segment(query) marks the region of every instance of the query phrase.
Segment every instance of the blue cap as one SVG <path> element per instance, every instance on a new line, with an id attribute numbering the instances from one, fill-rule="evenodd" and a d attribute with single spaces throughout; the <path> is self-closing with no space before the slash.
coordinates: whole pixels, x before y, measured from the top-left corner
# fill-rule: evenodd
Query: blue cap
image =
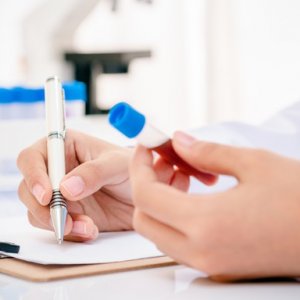
<path id="1" fill-rule="evenodd" d="M 137 136 L 143 128 L 145 123 L 145 116 L 137 111 L 130 105 L 124 102 L 120 102 L 111 108 L 109 115 L 109 120 L 110 124 L 122 133 L 129 138 L 133 138 Z"/>
<path id="2" fill-rule="evenodd" d="M 9 103 L 13 102 L 18 103 L 30 103 L 44 101 L 45 97 L 44 92 L 44 87 L 32 87 L 20 86 L 16 86 L 11 88 L 6 88 L 0 87 L 0 103 Z M 65 101 L 79 100 L 86 101 L 87 95 L 86 89 L 86 85 L 82 82 L 76 81 L 68 82 L 62 84 L 65 92 Z"/>
<path id="3" fill-rule="evenodd" d="M 13 101 L 13 94 L 12 89 L 6 88 L 4 88 L 0 87 L 0 103 L 9 103 Z"/>
<path id="4" fill-rule="evenodd" d="M 12 89 L 13 95 L 13 101 L 15 102 L 22 103 L 26 103 L 39 102 L 44 100 L 44 92 L 43 88 L 34 88 L 18 86 Z"/>

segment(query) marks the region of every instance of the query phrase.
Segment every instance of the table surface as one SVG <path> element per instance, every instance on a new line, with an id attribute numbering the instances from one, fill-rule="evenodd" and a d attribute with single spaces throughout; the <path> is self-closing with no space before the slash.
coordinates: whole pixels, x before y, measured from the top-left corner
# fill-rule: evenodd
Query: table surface
<path id="1" fill-rule="evenodd" d="M 153 299 L 157 300 L 164 299 L 244 299 L 300 299 L 300 283 L 291 281 L 262 282 L 223 284 L 213 282 L 205 278 L 204 274 L 182 266 L 167 267 L 87 277 L 42 283 L 35 283 L 0 274 L 0 300 L 51 299 L 55 300 L 78 299 L 119 299 L 144 300 Z M 15 140 L 15 146 L 10 142 L 10 147 L 6 146 L 0 149 L 0 158 L 9 155 L 15 156 L 19 150 L 43 134 L 43 128 L 37 130 L 36 123 L 28 121 L 23 124 L 24 134 L 19 140 Z M 84 128 L 90 133 L 115 142 L 120 138 L 112 132 L 95 117 L 82 122 L 75 122 L 73 127 Z M 16 197 L 16 193 L 9 194 L 0 192 L 0 217 L 11 215 L 20 215 L 26 213 L 25 209 L 18 200 L 10 200 Z M 20 128 L 18 123 L 5 124 L 0 122 L 0 134 L 7 134 L 7 138 L 14 136 L 13 131 Z M 10 127 L 10 133 L 6 129 Z M 124 139 L 121 143 L 126 144 Z M 25 135 L 30 132 L 30 136 Z"/>
<path id="2" fill-rule="evenodd" d="M 4 300 L 51 299 L 55 300 L 80 299 L 123 299 L 138 300 L 181 299 L 203 299 L 207 300 L 212 299 L 241 299 L 245 300 L 272 299 L 299 299 L 300 295 L 300 284 L 296 282 L 267 282 L 224 284 L 216 283 L 207 279 L 200 273 L 182 266 L 167 267 L 103 275 L 43 283 L 37 283 L 29 282 L 17 279 L 4 275 L 0 275 L 0 299 Z"/>

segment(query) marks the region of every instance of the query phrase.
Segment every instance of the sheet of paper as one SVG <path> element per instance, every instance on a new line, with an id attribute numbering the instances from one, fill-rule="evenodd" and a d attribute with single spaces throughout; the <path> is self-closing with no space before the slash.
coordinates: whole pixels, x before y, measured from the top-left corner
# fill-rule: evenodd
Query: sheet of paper
<path id="1" fill-rule="evenodd" d="M 28 222 L 25 217 L 19 218 L 4 218 L 0 219 L 0 242 L 12 242 L 21 246 L 19 254 L 6 254 L 8 255 L 23 260 L 43 264 L 84 264 L 105 263 L 116 262 L 153 257 L 157 257 L 162 255 L 153 244 L 136 233 L 132 232 L 100 233 L 96 241 L 84 243 L 65 242 L 61 245 L 58 245 L 54 237 L 54 233 L 32 227 Z"/>

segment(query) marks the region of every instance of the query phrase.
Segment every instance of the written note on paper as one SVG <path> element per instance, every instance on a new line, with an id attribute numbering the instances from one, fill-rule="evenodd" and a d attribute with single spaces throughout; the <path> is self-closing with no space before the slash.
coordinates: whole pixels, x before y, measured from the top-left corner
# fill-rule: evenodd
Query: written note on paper
<path id="1" fill-rule="evenodd" d="M 23 260 L 43 264 L 84 264 L 105 263 L 116 262 L 153 257 L 157 257 L 163 255 L 156 249 L 155 245 L 134 232 L 100 233 L 96 241 L 84 243 L 77 243 L 65 241 L 62 245 L 58 245 L 52 232 L 34 228 L 29 224 L 25 217 L 20 218 L 4 218 L 0 219 L 0 241 L 5 242 L 12 242 L 21 246 L 19 254 L 10 254 L 8 255 Z"/>

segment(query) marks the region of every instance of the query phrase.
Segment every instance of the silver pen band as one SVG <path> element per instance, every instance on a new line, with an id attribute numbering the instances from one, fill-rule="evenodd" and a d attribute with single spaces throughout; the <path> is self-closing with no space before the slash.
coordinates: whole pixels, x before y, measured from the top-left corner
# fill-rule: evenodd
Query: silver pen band
<path id="1" fill-rule="evenodd" d="M 50 132 L 48 135 L 48 139 L 63 139 L 64 141 L 65 137 L 65 131 L 60 132 L 58 131 L 53 131 L 55 132 Z"/>

